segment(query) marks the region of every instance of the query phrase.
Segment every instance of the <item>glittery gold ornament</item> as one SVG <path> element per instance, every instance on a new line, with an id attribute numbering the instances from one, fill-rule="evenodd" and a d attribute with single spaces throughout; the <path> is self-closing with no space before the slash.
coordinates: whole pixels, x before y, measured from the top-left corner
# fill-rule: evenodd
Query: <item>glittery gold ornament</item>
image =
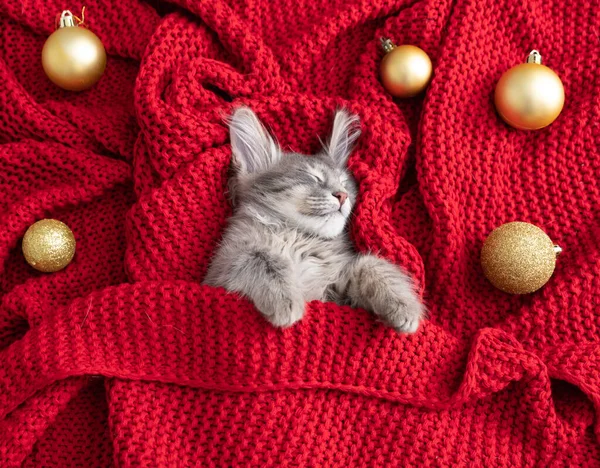
<path id="1" fill-rule="evenodd" d="M 523 222 L 509 222 L 495 229 L 485 241 L 481 253 L 481 264 L 485 275 L 494 286 L 505 292 L 513 294 L 526 294 L 534 292 L 543 286 L 552 275 L 555 268 L 556 258 L 561 251 L 560 247 L 554 245 L 550 238 L 539 228 L 531 224 Z"/>
<path id="2" fill-rule="evenodd" d="M 42 63 L 45 73 L 51 81 L 61 88 L 72 91 L 79 91 L 87 89 L 94 85 L 103 75 L 107 61 L 105 49 L 99 38 L 92 32 L 84 27 L 76 25 L 73 19 L 74 17 L 70 11 L 64 10 L 61 15 L 58 29 L 47 39 L 42 51 Z"/>
<path id="3" fill-rule="evenodd" d="M 392 96 L 404 98 L 414 96 L 418 94 L 424 90 L 430 81 L 432 74 L 432 63 L 427 53 L 418 47 L 411 45 L 407 45 L 395 46 L 390 39 L 381 38 L 381 44 L 383 49 L 386 53 L 381 62 L 381 79 L 384 87 Z"/>
<path id="4" fill-rule="evenodd" d="M 510 125 L 518 129 L 529 130 L 536 130 L 550 125 L 559 115 L 563 108 L 565 98 L 563 85 L 557 74 L 549 68 L 541 64 L 541 55 L 534 49 L 527 58 L 527 62 L 513 67 L 504 73 L 497 84 L 494 97 L 497 110 L 500 116 Z"/>
<path id="5" fill-rule="evenodd" d="M 73 233 L 68 226 L 60 221 L 52 219 L 45 219 L 37 222 L 30 226 L 26 232 L 22 242 L 22 250 L 27 263 L 37 270 L 44 272 L 55 272 L 64 268 L 70 263 L 73 258 L 75 253 L 76 243 Z"/>

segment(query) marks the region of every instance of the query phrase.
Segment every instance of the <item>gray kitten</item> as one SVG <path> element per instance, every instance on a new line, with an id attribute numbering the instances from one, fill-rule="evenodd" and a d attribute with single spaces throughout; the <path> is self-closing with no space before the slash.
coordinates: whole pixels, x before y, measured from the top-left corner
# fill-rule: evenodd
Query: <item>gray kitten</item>
<path id="1" fill-rule="evenodd" d="M 306 302 L 315 300 L 336 302 L 370 310 L 398 331 L 409 333 L 415 332 L 424 313 L 424 308 L 414 291 L 409 277 L 395 265 L 373 255 L 364 255 L 355 253 L 345 228 L 357 195 L 356 183 L 346 168 L 347 159 L 359 134 L 358 117 L 340 109 L 336 114 L 331 139 L 322 152 L 311 157 L 293 153 L 284 153 L 249 108 L 243 107 L 236 109 L 229 123 L 235 175 L 230 182 L 236 209 L 204 281 L 207 285 L 220 286 L 248 297 L 269 322 L 278 327 L 288 327 L 303 318 Z"/>

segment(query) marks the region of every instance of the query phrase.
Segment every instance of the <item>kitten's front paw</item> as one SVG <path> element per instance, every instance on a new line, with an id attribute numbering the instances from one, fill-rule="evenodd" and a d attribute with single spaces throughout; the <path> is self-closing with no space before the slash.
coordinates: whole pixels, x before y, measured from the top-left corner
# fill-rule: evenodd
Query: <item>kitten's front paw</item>
<path id="1" fill-rule="evenodd" d="M 279 291 L 273 295 L 261 304 L 256 304 L 258 309 L 270 323 L 277 327 L 285 328 L 291 326 L 297 322 L 303 317 L 305 310 L 305 304 L 304 300 L 300 294 L 286 294 Z"/>
<path id="2" fill-rule="evenodd" d="M 381 309 L 374 312 L 393 328 L 399 332 L 404 333 L 414 333 L 416 332 L 423 317 L 425 309 L 418 297 L 412 290 L 404 291 L 393 291 L 390 299 Z"/>

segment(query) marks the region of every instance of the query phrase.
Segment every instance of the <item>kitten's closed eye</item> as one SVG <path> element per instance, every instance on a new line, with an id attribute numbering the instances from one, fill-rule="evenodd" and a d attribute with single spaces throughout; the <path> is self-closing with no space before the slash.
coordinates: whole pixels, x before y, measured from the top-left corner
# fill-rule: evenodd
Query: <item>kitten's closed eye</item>
<path id="1" fill-rule="evenodd" d="M 314 173 L 307 171 L 301 171 L 305 174 L 306 174 L 311 177 L 311 179 L 320 184 L 324 183 L 324 178 L 323 180 L 322 176 L 319 176 Z"/>

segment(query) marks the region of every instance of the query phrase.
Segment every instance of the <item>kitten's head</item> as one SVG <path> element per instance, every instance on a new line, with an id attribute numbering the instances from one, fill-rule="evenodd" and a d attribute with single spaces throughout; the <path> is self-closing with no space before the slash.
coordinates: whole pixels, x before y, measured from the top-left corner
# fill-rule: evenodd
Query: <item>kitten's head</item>
<path id="1" fill-rule="evenodd" d="M 353 145 L 360 134 L 357 116 L 348 114 L 345 110 L 338 110 L 335 116 L 332 134 L 326 147 L 319 153 L 313 156 L 283 152 L 266 130 L 252 110 L 246 107 L 239 107 L 230 119 L 230 133 L 235 174 L 231 187 L 232 193 L 240 208 L 267 222 L 280 222 L 321 237 L 332 238 L 343 232 L 356 198 L 356 185 L 346 166 Z"/>

